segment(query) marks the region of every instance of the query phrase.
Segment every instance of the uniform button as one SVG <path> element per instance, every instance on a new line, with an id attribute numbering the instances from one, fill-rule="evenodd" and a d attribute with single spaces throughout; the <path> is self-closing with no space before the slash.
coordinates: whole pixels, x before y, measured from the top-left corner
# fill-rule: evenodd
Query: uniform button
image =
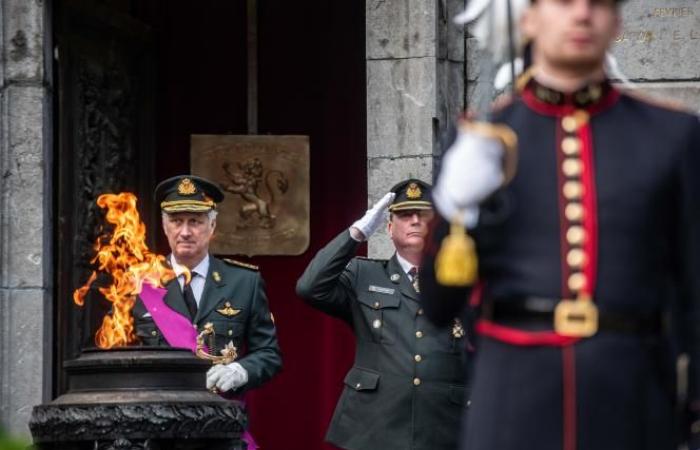
<path id="1" fill-rule="evenodd" d="M 566 237 L 568 242 L 572 245 L 580 245 L 584 242 L 586 235 L 585 230 L 580 226 L 572 226 L 567 230 Z"/>
<path id="2" fill-rule="evenodd" d="M 567 263 L 570 267 L 577 268 L 581 268 L 584 264 L 586 259 L 586 255 L 584 251 L 580 249 L 573 249 L 568 252 L 566 257 Z"/>
<path id="3" fill-rule="evenodd" d="M 422 356 L 418 354 L 414 356 L 414 360 L 417 362 L 421 362 L 422 360 Z"/>
<path id="4" fill-rule="evenodd" d="M 570 115 L 568 116 L 563 117 L 562 122 L 562 128 L 567 132 L 571 133 L 575 132 L 578 128 L 578 124 L 576 119 L 574 116 Z"/>
<path id="5" fill-rule="evenodd" d="M 380 305 L 381 304 L 377 301 L 376 303 L 375 301 L 373 305 L 374 309 L 379 309 Z"/>
<path id="6" fill-rule="evenodd" d="M 570 221 L 582 221 L 584 214 L 584 210 L 583 206 L 579 203 L 570 203 L 566 205 L 565 214 L 566 218 Z"/>
<path id="7" fill-rule="evenodd" d="M 577 124 L 579 127 L 584 125 L 589 122 L 590 117 L 589 113 L 587 111 L 583 110 L 576 110 L 573 115 L 575 119 Z"/>
<path id="8" fill-rule="evenodd" d="M 587 280 L 584 274 L 580 273 L 574 273 L 569 277 L 568 282 L 568 286 L 570 290 L 575 291 L 579 291 L 583 289 L 586 285 Z"/>
<path id="9" fill-rule="evenodd" d="M 583 186 L 580 182 L 576 181 L 567 181 L 563 186 L 563 191 L 564 197 L 568 200 L 573 200 L 580 199 L 583 194 Z"/>
<path id="10" fill-rule="evenodd" d="M 578 159 L 572 158 L 567 158 L 562 164 L 562 170 L 565 176 L 570 177 L 579 177 L 583 170 L 583 166 L 582 162 Z"/>
<path id="11" fill-rule="evenodd" d="M 423 336 L 423 332 L 421 331 L 416 331 L 415 335 L 416 335 L 417 338 L 422 338 Z"/>
<path id="12" fill-rule="evenodd" d="M 471 400 L 468 400 L 467 403 L 468 408 L 471 404 Z"/>
<path id="13" fill-rule="evenodd" d="M 155 330 L 154 329 L 151 333 L 152 336 L 157 336 L 158 334 L 159 333 Z"/>
<path id="14" fill-rule="evenodd" d="M 228 331 L 228 335 L 231 336 L 233 335 L 233 330 L 229 329 Z"/>
<path id="15" fill-rule="evenodd" d="M 413 379 L 413 383 L 415 386 L 419 386 L 421 383 L 421 382 L 420 378 L 415 378 Z"/>
<path id="16" fill-rule="evenodd" d="M 565 155 L 570 156 L 577 156 L 580 152 L 581 144 L 579 139 L 574 137 L 567 137 L 562 140 L 561 147 Z"/>
<path id="17" fill-rule="evenodd" d="M 423 308 L 419 308 L 419 311 L 418 309 L 417 313 L 419 316 L 424 314 Z"/>
<path id="18" fill-rule="evenodd" d="M 372 324 L 373 328 L 377 329 L 381 327 L 382 323 L 381 324 L 381 320 L 377 319 L 375 319 Z"/>
<path id="19" fill-rule="evenodd" d="M 356 390 L 359 390 L 361 387 L 361 383 L 357 383 L 355 386 Z"/>

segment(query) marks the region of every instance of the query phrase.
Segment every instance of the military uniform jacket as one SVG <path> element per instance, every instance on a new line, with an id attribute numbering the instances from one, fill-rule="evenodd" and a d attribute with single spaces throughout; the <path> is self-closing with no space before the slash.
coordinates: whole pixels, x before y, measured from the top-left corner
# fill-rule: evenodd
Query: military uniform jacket
<path id="1" fill-rule="evenodd" d="M 673 450 L 674 355 L 669 348 L 668 332 L 645 334 L 601 329 L 591 338 L 571 339 L 554 333 L 552 315 L 540 321 L 515 312 L 502 321 L 494 315 L 526 300 L 576 298 L 576 292 L 588 292 L 601 313 L 625 318 L 665 316 L 677 298 L 681 319 L 674 331 L 684 337 L 684 348 L 690 356 L 689 390 L 693 406 L 700 405 L 700 239 L 700 125 L 695 115 L 662 107 L 618 91 L 606 82 L 569 95 L 548 89 L 532 80 L 522 93 L 494 114 L 494 121 L 510 126 L 518 136 L 518 166 L 514 180 L 481 205 L 479 226 L 471 232 L 477 244 L 484 313 L 477 326 L 479 338 L 468 429 L 463 448 L 475 450 Z M 424 263 L 423 288 L 426 313 L 441 324 L 465 301 L 470 289 L 447 288 L 436 283 L 432 270 L 435 253 L 448 228 L 443 220 L 434 231 L 435 242 Z"/>
<path id="2" fill-rule="evenodd" d="M 214 325 L 216 337 L 216 354 L 225 345 L 232 341 L 238 350 L 238 361 L 248 372 L 248 382 L 235 392 L 241 392 L 258 386 L 270 379 L 282 368 L 281 357 L 272 316 L 270 312 L 263 279 L 258 271 L 241 264 L 227 263 L 210 255 L 210 265 L 196 315 L 192 321 L 200 332 L 208 322 Z M 169 345 L 139 299 L 133 310 L 136 332 L 143 345 L 165 346 Z M 167 291 L 164 301 L 168 306 L 185 317 L 190 318 L 178 280 L 172 280 L 166 285 Z"/>
<path id="3" fill-rule="evenodd" d="M 421 450 L 453 449 L 457 444 L 460 418 L 466 410 L 466 388 L 467 365 L 465 348 L 466 338 L 453 334 L 454 320 L 446 326 L 436 327 L 425 318 L 416 292 L 394 255 L 389 261 L 354 258 L 359 244 L 352 239 L 348 231 L 344 231 L 316 255 L 297 284 L 297 293 L 311 305 L 348 323 L 356 335 L 356 355 L 354 364 L 344 379 L 345 386 L 336 408 L 327 436 L 329 442 L 346 449 Z"/>

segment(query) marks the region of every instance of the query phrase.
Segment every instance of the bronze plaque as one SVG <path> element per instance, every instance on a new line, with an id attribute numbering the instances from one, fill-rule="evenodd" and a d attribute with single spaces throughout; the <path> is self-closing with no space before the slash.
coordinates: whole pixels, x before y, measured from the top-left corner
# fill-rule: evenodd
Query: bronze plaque
<path id="1" fill-rule="evenodd" d="M 310 231 L 309 206 L 309 136 L 207 135 L 192 135 L 190 153 L 192 174 L 204 177 L 219 185 L 225 193 L 225 198 L 218 208 L 217 228 L 210 247 L 212 253 L 224 255 L 299 255 L 308 248 Z"/>

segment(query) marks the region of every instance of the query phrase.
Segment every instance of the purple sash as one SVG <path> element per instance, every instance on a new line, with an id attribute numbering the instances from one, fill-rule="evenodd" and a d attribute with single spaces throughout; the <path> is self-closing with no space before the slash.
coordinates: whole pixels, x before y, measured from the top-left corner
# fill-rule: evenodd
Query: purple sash
<path id="1" fill-rule="evenodd" d="M 156 288 L 147 283 L 143 283 L 140 298 L 167 342 L 172 347 L 188 349 L 195 353 L 197 333 L 196 327 L 186 318 L 170 308 L 164 302 L 164 297 L 168 290 L 161 288 Z"/>

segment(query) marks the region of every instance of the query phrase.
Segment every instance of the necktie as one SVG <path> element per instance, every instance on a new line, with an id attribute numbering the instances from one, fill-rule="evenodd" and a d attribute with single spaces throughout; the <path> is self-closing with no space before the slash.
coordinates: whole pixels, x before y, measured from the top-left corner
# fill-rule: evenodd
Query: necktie
<path id="1" fill-rule="evenodd" d="M 408 273 L 411 276 L 412 284 L 414 288 L 417 293 L 420 293 L 419 285 L 419 281 L 418 270 L 416 266 L 412 267 Z"/>
<path id="2" fill-rule="evenodd" d="M 191 275 L 192 277 L 189 283 L 186 282 L 183 288 L 183 296 L 191 319 L 193 320 L 196 315 L 197 311 L 197 305 L 195 297 L 191 286 L 191 282 L 197 275 L 194 271 Z"/>

